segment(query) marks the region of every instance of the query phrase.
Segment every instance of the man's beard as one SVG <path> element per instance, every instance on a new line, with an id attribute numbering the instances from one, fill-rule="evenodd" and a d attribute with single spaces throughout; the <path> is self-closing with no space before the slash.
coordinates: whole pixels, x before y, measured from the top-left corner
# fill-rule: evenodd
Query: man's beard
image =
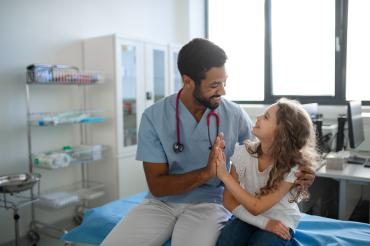
<path id="1" fill-rule="evenodd" d="M 196 87 L 193 93 L 193 96 L 199 104 L 204 106 L 212 110 L 216 109 L 219 105 L 219 103 L 213 103 L 213 104 L 209 101 L 213 98 L 216 98 L 220 96 L 213 96 L 208 100 L 204 98 L 200 95 L 200 91 L 199 87 Z"/>

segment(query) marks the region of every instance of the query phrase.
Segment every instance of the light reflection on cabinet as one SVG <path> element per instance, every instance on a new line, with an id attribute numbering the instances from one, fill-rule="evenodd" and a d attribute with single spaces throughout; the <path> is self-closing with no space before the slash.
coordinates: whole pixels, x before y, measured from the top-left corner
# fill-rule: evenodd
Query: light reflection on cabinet
<path id="1" fill-rule="evenodd" d="M 170 44 L 169 46 L 168 44 L 169 56 L 169 76 L 170 84 L 169 82 L 170 88 L 170 94 L 178 92 L 182 87 L 183 85 L 181 76 L 178 70 L 177 63 L 177 62 L 179 51 L 181 47 L 177 45 Z"/>
<path id="2" fill-rule="evenodd" d="M 138 123 L 136 97 L 137 99 L 137 83 L 138 83 L 136 58 L 137 54 L 137 46 L 128 44 L 127 45 L 123 44 L 121 51 L 121 67 L 122 75 L 121 80 L 122 94 L 122 106 L 123 136 L 123 147 L 135 145 L 137 144 L 137 131 L 136 131 Z"/>
<path id="3" fill-rule="evenodd" d="M 146 107 L 147 107 L 158 101 L 166 96 L 170 94 L 169 88 L 168 60 L 167 52 L 168 54 L 167 46 L 162 44 L 149 43 L 145 43 L 145 77 L 146 99 Z"/>
<path id="4" fill-rule="evenodd" d="M 162 98 L 164 98 L 166 94 L 165 87 L 166 80 L 165 73 L 166 75 L 165 66 L 165 52 L 162 50 L 158 50 L 154 49 L 153 52 L 153 67 L 154 97 L 154 102 L 156 102 Z"/>

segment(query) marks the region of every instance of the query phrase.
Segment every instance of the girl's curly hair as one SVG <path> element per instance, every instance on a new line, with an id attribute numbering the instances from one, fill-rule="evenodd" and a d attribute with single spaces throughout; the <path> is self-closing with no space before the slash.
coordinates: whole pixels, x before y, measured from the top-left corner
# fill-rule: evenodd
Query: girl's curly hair
<path id="1" fill-rule="evenodd" d="M 276 113 L 277 126 L 275 134 L 274 140 L 269 150 L 269 154 L 275 162 L 269 174 L 269 178 L 266 185 L 260 189 L 260 191 L 257 195 L 262 196 L 274 191 L 278 188 L 279 184 L 283 181 L 284 175 L 290 172 L 291 168 L 297 165 L 300 166 L 316 166 L 319 159 L 319 155 L 316 146 L 316 137 L 312 121 L 310 117 L 303 107 L 298 101 L 285 98 L 281 98 L 277 102 L 278 109 Z M 250 154 L 253 154 L 257 157 L 263 153 L 259 142 L 247 142 L 247 149 Z M 296 202 L 301 199 L 308 199 L 309 195 L 307 190 L 303 190 L 293 195 L 293 199 L 289 200 L 292 202 Z"/>

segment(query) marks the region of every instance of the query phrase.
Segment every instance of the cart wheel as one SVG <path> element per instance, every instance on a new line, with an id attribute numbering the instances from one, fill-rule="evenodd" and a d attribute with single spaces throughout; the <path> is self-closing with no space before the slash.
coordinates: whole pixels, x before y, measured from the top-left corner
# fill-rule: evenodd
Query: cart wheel
<path id="1" fill-rule="evenodd" d="M 69 242 L 65 242 L 64 246 L 77 246 L 73 243 Z"/>
<path id="2" fill-rule="evenodd" d="M 27 235 L 29 241 L 30 241 L 34 244 L 32 245 L 36 245 L 36 243 L 40 240 L 40 236 L 36 231 L 30 230 Z"/>
<path id="3" fill-rule="evenodd" d="M 65 241 L 64 246 L 76 246 L 76 244 L 71 242 L 66 242 Z"/>
<path id="4" fill-rule="evenodd" d="M 73 218 L 74 222 L 78 225 L 80 225 L 81 224 L 83 220 L 83 216 L 78 214 L 79 215 L 75 215 Z"/>
<path id="5" fill-rule="evenodd" d="M 85 207 L 81 205 L 77 206 L 75 210 L 76 214 L 83 215 L 85 210 Z"/>

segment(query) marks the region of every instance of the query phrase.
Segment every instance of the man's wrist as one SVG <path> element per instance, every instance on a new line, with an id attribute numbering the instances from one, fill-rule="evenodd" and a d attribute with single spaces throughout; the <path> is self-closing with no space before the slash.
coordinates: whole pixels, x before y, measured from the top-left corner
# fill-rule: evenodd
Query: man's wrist
<path id="1" fill-rule="evenodd" d="M 209 180 L 212 176 L 210 171 L 207 165 L 206 167 L 205 167 L 200 170 L 201 172 L 200 171 L 201 177 L 201 179 L 205 181 Z"/>
<path id="2" fill-rule="evenodd" d="M 223 181 L 224 183 L 227 182 L 227 179 L 232 177 L 231 176 L 228 172 L 227 172 L 223 172 L 225 173 L 221 173 L 219 176 L 219 179 Z"/>

